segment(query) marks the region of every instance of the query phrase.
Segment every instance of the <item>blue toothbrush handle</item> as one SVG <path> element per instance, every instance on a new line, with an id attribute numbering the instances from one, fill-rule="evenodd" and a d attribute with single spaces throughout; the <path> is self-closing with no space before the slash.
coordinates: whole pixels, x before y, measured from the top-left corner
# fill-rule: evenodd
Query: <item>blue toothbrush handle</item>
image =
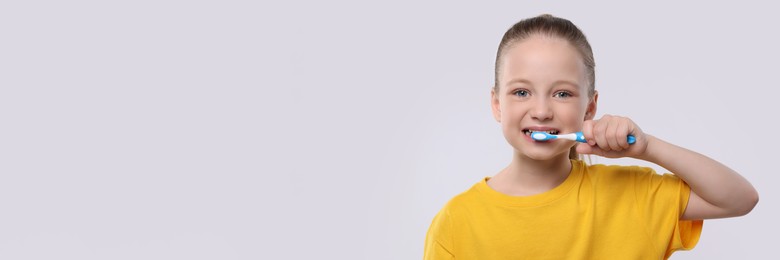
<path id="1" fill-rule="evenodd" d="M 582 132 L 576 132 L 576 141 L 579 142 L 585 143 L 588 141 L 586 141 Z M 632 135 L 628 135 L 627 138 L 628 145 L 629 144 L 633 144 L 636 142 L 636 138 Z"/>
<path id="2" fill-rule="evenodd" d="M 583 143 L 584 143 L 588 142 L 586 141 L 584 136 L 582 132 L 576 132 L 576 139 L 575 141 Z"/>

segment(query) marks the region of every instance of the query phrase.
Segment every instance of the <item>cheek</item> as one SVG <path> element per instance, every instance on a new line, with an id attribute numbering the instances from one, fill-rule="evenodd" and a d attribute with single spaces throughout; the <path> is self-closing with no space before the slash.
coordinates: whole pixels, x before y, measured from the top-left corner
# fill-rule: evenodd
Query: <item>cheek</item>
<path id="1" fill-rule="evenodd" d="M 509 105 L 502 107 L 501 112 L 501 125 L 505 130 L 509 130 L 517 128 L 521 121 L 522 121 L 523 113 L 522 109 L 518 106 Z"/>
<path id="2" fill-rule="evenodd" d="M 572 124 L 576 124 L 577 126 L 581 127 L 585 119 L 586 108 L 582 107 L 578 105 L 569 106 L 562 110 L 559 115 L 565 118 L 565 122 L 566 121 Z"/>

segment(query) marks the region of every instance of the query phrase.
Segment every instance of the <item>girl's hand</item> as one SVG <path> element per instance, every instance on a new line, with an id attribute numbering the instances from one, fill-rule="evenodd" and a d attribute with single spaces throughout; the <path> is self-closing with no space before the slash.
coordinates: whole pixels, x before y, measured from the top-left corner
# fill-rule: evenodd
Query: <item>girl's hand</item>
<path id="1" fill-rule="evenodd" d="M 639 126 L 627 117 L 605 115 L 597 120 L 585 120 L 582 131 L 587 143 L 579 143 L 576 148 L 578 154 L 593 154 L 609 158 L 617 158 L 624 157 L 641 158 L 645 155 L 648 144 L 648 139 Z M 627 135 L 633 135 L 636 139 L 634 144 L 629 145 L 627 139 Z"/>

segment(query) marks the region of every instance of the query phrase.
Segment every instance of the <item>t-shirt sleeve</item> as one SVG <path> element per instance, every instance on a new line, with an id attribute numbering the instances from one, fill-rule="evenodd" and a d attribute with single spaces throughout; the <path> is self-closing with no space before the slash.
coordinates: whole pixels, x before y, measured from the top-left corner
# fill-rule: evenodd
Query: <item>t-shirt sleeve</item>
<path id="1" fill-rule="evenodd" d="M 645 217 L 644 223 L 654 242 L 654 246 L 665 248 L 665 258 L 669 257 L 675 250 L 690 250 L 697 244 L 702 230 L 703 220 L 680 220 L 687 206 L 691 190 L 687 183 L 673 174 L 658 175 L 651 168 L 637 167 L 635 171 L 635 177 L 637 204 L 641 215 Z"/>
<path id="2" fill-rule="evenodd" d="M 453 242 L 452 241 L 452 220 L 446 207 L 435 216 L 428 230 L 425 241 L 424 253 L 423 260 L 431 260 L 456 259 L 452 253 Z"/>

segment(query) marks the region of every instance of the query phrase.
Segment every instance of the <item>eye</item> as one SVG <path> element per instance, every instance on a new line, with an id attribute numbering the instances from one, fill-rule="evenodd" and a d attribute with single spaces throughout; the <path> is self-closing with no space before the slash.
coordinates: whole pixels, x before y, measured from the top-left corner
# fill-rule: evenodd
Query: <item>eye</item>
<path id="1" fill-rule="evenodd" d="M 515 95 L 519 97 L 526 97 L 530 94 L 529 93 L 527 90 L 519 89 L 512 92 L 514 93 L 511 94 Z"/>
<path id="2" fill-rule="evenodd" d="M 553 96 L 559 98 L 566 98 L 574 96 L 569 92 L 565 91 L 558 91 L 560 92 L 556 92 Z"/>

